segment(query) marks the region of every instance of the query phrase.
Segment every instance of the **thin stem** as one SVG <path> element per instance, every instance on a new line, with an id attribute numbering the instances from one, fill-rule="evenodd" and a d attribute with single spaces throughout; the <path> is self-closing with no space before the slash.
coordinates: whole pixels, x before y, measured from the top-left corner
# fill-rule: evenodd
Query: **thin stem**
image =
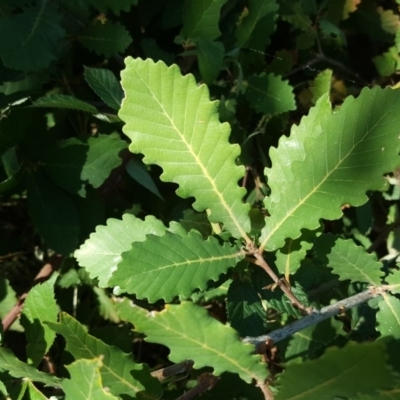
<path id="1" fill-rule="evenodd" d="M 320 310 L 315 310 L 310 314 L 294 322 L 272 332 L 267 335 L 263 335 L 256 337 L 246 337 L 241 340 L 246 343 L 250 343 L 256 346 L 256 348 L 260 348 L 267 342 L 269 344 L 276 343 L 310 326 L 317 324 L 322 321 L 343 312 L 344 311 L 359 305 L 367 301 L 388 291 L 391 287 L 383 285 L 378 287 L 371 287 L 367 290 L 328 306 L 324 307 Z"/>
<path id="2" fill-rule="evenodd" d="M 192 388 L 181 396 L 176 399 L 177 400 L 189 400 L 200 394 L 201 394 L 211 389 L 215 386 L 219 379 L 220 378 L 216 377 L 209 373 L 204 373 L 199 376 L 197 385 Z"/>
<path id="3" fill-rule="evenodd" d="M 280 287 L 280 288 L 289 299 L 294 306 L 300 310 L 305 314 L 311 314 L 314 309 L 305 307 L 296 297 L 292 292 L 289 286 L 282 280 L 278 277 L 272 269 L 267 263 L 259 252 L 256 252 L 253 254 L 256 259 L 254 263 L 264 269 L 268 275 L 269 275 L 276 285 Z"/>

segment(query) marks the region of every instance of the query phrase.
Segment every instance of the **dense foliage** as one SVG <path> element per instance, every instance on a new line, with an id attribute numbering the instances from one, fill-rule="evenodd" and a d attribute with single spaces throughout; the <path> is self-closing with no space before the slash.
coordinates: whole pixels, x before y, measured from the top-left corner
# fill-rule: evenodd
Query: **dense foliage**
<path id="1" fill-rule="evenodd" d="M 400 300 L 399 243 L 400 93 L 398 87 L 400 40 L 400 2 L 371 0 L 57 0 L 2 0 L 0 7 L 0 201 L 0 314 L 2 321 L 0 356 L 0 396 L 9 399 L 189 399 L 201 394 L 204 399 L 400 399 Z"/>

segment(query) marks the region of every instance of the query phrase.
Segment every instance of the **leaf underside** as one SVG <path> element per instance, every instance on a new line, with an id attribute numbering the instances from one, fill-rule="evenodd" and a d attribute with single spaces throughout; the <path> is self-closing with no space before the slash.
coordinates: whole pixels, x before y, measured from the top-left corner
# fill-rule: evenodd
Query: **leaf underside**
<path id="1" fill-rule="evenodd" d="M 282 137 L 277 148 L 271 148 L 270 153 L 273 168 L 267 168 L 265 172 L 271 189 L 271 195 L 263 201 L 271 216 L 266 218 L 266 223 L 260 239 L 261 247 L 271 251 L 282 246 L 286 238 L 296 239 L 304 228 L 313 230 L 318 227 L 320 219 L 334 220 L 341 217 L 343 205 L 359 206 L 367 202 L 366 192 L 370 190 L 384 190 L 387 183 L 382 175 L 393 170 L 400 164 L 398 153 L 400 148 L 398 116 L 400 112 L 400 94 L 397 90 L 376 88 L 372 89 L 364 88 L 357 99 L 348 97 L 338 112 L 332 113 L 326 95 L 322 96 L 307 117 L 303 118 L 299 126 L 293 126 L 290 138 Z"/>
<path id="2" fill-rule="evenodd" d="M 218 115 L 218 102 L 210 102 L 208 88 L 204 85 L 197 86 L 192 75 L 182 76 L 177 65 L 168 67 L 162 62 L 155 63 L 151 60 L 133 59 L 129 57 L 126 60 L 126 68 L 122 73 L 122 85 L 125 91 L 125 95 L 119 115 L 126 124 L 122 130 L 132 141 L 130 151 L 145 154 L 144 163 L 158 164 L 164 171 L 161 177 L 164 181 L 175 182 L 180 186 L 176 193 L 184 198 L 193 196 L 196 200 L 192 206 L 198 211 L 210 210 L 210 221 L 224 224 L 226 229 L 236 238 L 246 237 L 246 233 L 250 231 L 249 206 L 241 201 L 245 191 L 236 184 L 244 176 L 244 167 L 235 165 L 235 161 L 240 152 L 239 146 L 230 144 L 228 140 L 230 129 L 228 124 L 220 123 Z"/>

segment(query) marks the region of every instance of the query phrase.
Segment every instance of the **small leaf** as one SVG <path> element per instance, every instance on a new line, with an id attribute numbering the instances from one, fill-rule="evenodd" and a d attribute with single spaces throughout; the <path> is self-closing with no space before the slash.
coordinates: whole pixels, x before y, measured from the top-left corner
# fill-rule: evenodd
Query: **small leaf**
<path id="1" fill-rule="evenodd" d="M 163 198 L 160 193 L 151 176 L 144 165 L 136 159 L 131 159 L 128 163 L 126 167 L 127 172 L 131 177 L 141 185 L 154 194 L 163 200 Z"/>
<path id="2" fill-rule="evenodd" d="M 380 269 L 383 267 L 382 263 L 378 262 L 372 254 L 368 254 L 364 248 L 355 244 L 353 240 L 349 239 L 342 239 L 330 234 L 324 234 L 315 240 L 315 250 L 318 259 L 332 269 L 334 274 L 339 275 L 339 280 L 350 280 L 354 282 L 365 282 L 378 287 L 381 283 L 383 273 Z"/>
<path id="3" fill-rule="evenodd" d="M 132 39 L 126 28 L 118 22 L 107 21 L 104 24 L 98 23 L 90 25 L 81 32 L 78 39 L 83 46 L 99 55 L 103 55 L 109 57 L 124 52 L 131 43 Z"/>
<path id="4" fill-rule="evenodd" d="M 248 9 L 239 22 L 236 32 L 237 44 L 238 47 L 242 47 L 247 44 L 250 39 L 259 35 L 254 33 L 259 31 L 259 26 L 265 27 L 264 21 L 268 21 L 268 30 L 263 32 L 264 36 L 263 44 L 266 45 L 269 43 L 269 36 L 275 28 L 274 23 L 271 24 L 271 21 L 274 21 L 276 17 L 278 9 L 278 3 L 274 0 L 250 0 L 249 2 Z M 256 49 L 260 49 L 258 45 Z"/>
<path id="5" fill-rule="evenodd" d="M 99 278 L 99 287 L 107 287 L 107 283 L 113 272 L 122 259 L 122 253 L 130 249 L 132 243 L 146 240 L 146 235 L 151 234 L 160 236 L 164 234 L 166 229 L 162 222 L 151 216 L 146 217 L 144 221 L 137 218 L 130 214 L 124 214 L 122 220 L 110 219 L 107 222 L 107 226 L 97 226 L 96 232 L 91 234 L 89 239 L 74 253 L 80 266 L 85 267 L 92 278 Z"/>
<path id="6" fill-rule="evenodd" d="M 194 360 L 194 367 L 198 369 L 208 366 L 212 366 L 215 375 L 219 375 L 226 371 L 236 373 L 245 381 L 250 383 L 252 379 L 263 382 L 267 375 L 266 367 L 260 363 L 260 357 L 253 354 L 254 348 L 243 343 L 239 339 L 237 332 L 230 327 L 222 324 L 208 315 L 207 311 L 201 307 L 189 302 L 185 302 L 179 305 L 166 305 L 166 309 L 159 313 L 155 312 L 147 313 L 147 311 L 131 304 L 127 299 L 117 305 L 121 318 L 134 324 L 136 330 L 147 335 L 146 341 L 166 345 L 170 350 L 169 358 L 173 362 L 178 363 L 188 359 Z"/>
<path id="7" fill-rule="evenodd" d="M 85 79 L 94 92 L 109 106 L 115 110 L 119 110 L 123 97 L 123 92 L 120 84 L 113 73 L 108 69 L 84 67 L 84 73 Z"/>
<path id="8" fill-rule="evenodd" d="M 43 176 L 37 174 L 29 176 L 27 184 L 28 192 L 27 196 L 29 211 L 35 227 L 48 245 L 56 251 L 67 256 L 77 248 L 79 237 L 79 222 L 77 210 L 71 199 L 66 193 L 59 189 Z"/>
<path id="9" fill-rule="evenodd" d="M 394 294 L 399 294 L 400 292 L 400 272 L 398 271 L 394 271 L 387 277 L 385 279 L 390 286 L 390 292 Z M 398 263 L 397 266 L 399 267 Z"/>
<path id="10" fill-rule="evenodd" d="M 228 138 L 230 131 L 228 124 L 220 124 L 217 111 L 218 103 L 210 101 L 206 85 L 197 86 L 192 75 L 182 76 L 177 66 L 168 67 L 162 62 L 155 63 L 151 60 L 126 58 L 126 68 L 122 73 L 122 84 L 126 94 L 119 115 L 126 123 L 122 131 L 133 140 L 129 148 L 132 152 L 145 154 L 144 162 L 148 164 L 155 163 L 164 169 L 161 179 L 179 184 L 178 195 L 185 198 L 193 196 L 197 199 L 192 206 L 198 211 L 211 210 L 210 221 L 217 223 L 224 223 L 226 229 L 235 237 L 247 237 L 246 233 L 250 230 L 250 221 L 248 215 L 249 205 L 241 202 L 245 190 L 238 187 L 237 182 L 244 174 L 244 167 L 234 165 L 240 151 L 239 145 L 229 145 Z"/>
<path id="11" fill-rule="evenodd" d="M 226 0 L 204 0 L 200 1 L 196 0 L 185 0 L 183 11 L 183 27 L 180 35 L 187 40 L 193 41 L 200 38 L 207 39 L 211 41 L 217 39 L 221 34 L 218 27 L 221 7 L 228 1 Z"/>
<path id="12" fill-rule="evenodd" d="M 0 37 L 8 39 L 0 41 L 0 55 L 4 65 L 9 68 L 25 71 L 37 71 L 46 67 L 59 56 L 59 42 L 65 35 L 65 31 L 62 27 L 61 21 L 62 16 L 57 10 L 55 6 L 50 3 L 44 2 L 39 2 L 33 6 L 11 16 L 4 14 L 0 17 Z"/>
<path id="13" fill-rule="evenodd" d="M 205 241 L 198 232 L 192 231 L 183 237 L 179 235 L 168 232 L 163 236 L 148 235 L 145 241 L 138 243 L 134 243 L 131 249 L 122 254 L 122 259 L 109 281 L 109 286 L 118 286 L 118 290 L 122 292 L 134 293 L 138 298 L 147 298 L 151 303 L 159 299 L 170 301 L 176 296 L 181 295 L 188 298 L 195 289 L 205 290 L 208 280 L 215 280 L 230 267 L 236 265 L 245 255 L 243 251 L 228 244 L 221 246 L 215 238 L 210 237 Z"/>
<path id="14" fill-rule="evenodd" d="M 110 10 L 116 15 L 120 15 L 120 12 L 123 11 L 128 12 L 133 5 L 137 5 L 138 0 L 121 0 L 117 1 L 111 0 L 89 0 L 89 3 L 97 10 L 107 15 L 107 11 Z"/>
<path id="15" fill-rule="evenodd" d="M 227 308 L 228 316 L 231 326 L 239 332 L 240 336 L 257 336 L 262 334 L 265 332 L 266 324 L 266 312 L 261 303 L 259 295 L 250 282 L 245 282 L 238 280 L 234 280 L 229 287 L 227 295 Z"/>
<path id="16" fill-rule="evenodd" d="M 318 73 L 318 74 L 311 85 L 311 91 L 313 95 L 312 101 L 314 105 L 315 104 L 319 98 L 323 96 L 325 94 L 330 94 L 332 78 L 332 70 L 328 69 L 327 69 L 319 73 Z"/>
<path id="17" fill-rule="evenodd" d="M 66 396 L 66 400 L 90 400 L 94 399 L 99 400 L 117 400 L 117 398 L 103 388 L 101 376 L 99 369 L 102 365 L 101 360 L 96 358 L 92 360 L 81 359 L 67 366 L 66 367 L 70 375 L 71 379 L 65 379 L 62 384 L 62 387 Z"/>
<path id="18" fill-rule="evenodd" d="M 58 308 L 54 298 L 54 284 L 58 274 L 54 274 L 50 279 L 41 284 L 34 286 L 29 292 L 25 300 L 21 319 L 21 323 L 25 329 L 25 333 L 28 343 L 26 349 L 28 357 L 34 366 L 38 366 L 44 356 L 52 345 L 56 334 L 47 326 L 42 323 L 45 321 L 57 322 Z"/>
<path id="19" fill-rule="evenodd" d="M 302 235 L 295 240 L 291 239 L 286 239 L 284 246 L 279 249 L 276 253 L 276 257 L 275 264 L 279 272 L 284 275 L 287 281 L 290 282 L 290 275 L 293 275 L 297 271 L 301 264 L 301 261 L 305 258 L 307 251 L 311 249 L 313 245 L 313 242 L 320 233 L 322 228 L 315 231 L 303 230 Z"/>
<path id="20" fill-rule="evenodd" d="M 272 167 L 265 170 L 271 190 L 271 195 L 263 201 L 265 206 L 271 216 L 266 218 L 266 226 L 262 229 L 261 248 L 267 246 L 268 250 L 273 250 L 282 246 L 287 236 L 295 240 L 304 228 L 312 230 L 318 227 L 320 218 L 330 220 L 339 219 L 342 214 L 341 207 L 346 204 L 357 206 L 364 204 L 368 199 L 366 192 L 370 190 L 384 190 L 388 182 L 383 178 L 383 174 L 394 170 L 400 163 L 399 153 L 400 147 L 398 128 L 398 116 L 400 112 L 400 94 L 397 90 L 376 88 L 372 89 L 364 88 L 357 100 L 349 95 L 338 112 L 331 114 L 326 95 L 320 98 L 307 117 L 303 117 L 299 127 L 293 126 L 290 138 L 282 136 L 277 149 L 272 147 L 270 151 Z"/>
<path id="21" fill-rule="evenodd" d="M 258 112 L 270 115 L 279 114 L 288 111 L 296 109 L 296 106 L 292 87 L 288 83 L 288 81 L 283 80 L 279 77 L 272 74 L 260 76 L 255 76 L 249 79 L 245 95 L 251 106 Z"/>
<path id="22" fill-rule="evenodd" d="M 98 112 L 96 108 L 89 104 L 72 96 L 60 94 L 54 94 L 50 95 L 41 97 L 34 101 L 31 107 L 42 108 L 56 108 L 71 109 L 85 112 L 93 114 L 97 114 Z"/>
<path id="23" fill-rule="evenodd" d="M 91 185 L 95 188 L 100 187 L 109 176 L 112 170 L 121 165 L 122 161 L 119 155 L 121 151 L 127 147 L 126 142 L 122 140 L 116 132 L 109 135 L 101 135 L 94 137 L 90 137 L 87 142 L 89 146 L 86 162 L 84 164 L 81 176 L 83 180 L 88 180 Z"/>
<path id="24" fill-rule="evenodd" d="M 212 41 L 205 39 L 199 39 L 196 41 L 196 45 L 199 67 L 199 68 L 203 81 L 207 84 L 211 84 L 218 76 L 220 72 L 222 65 L 224 54 L 224 47 L 222 43 L 216 41 Z"/>
<path id="25" fill-rule="evenodd" d="M 35 382 L 40 382 L 52 387 L 60 387 L 61 379 L 56 377 L 37 370 L 36 368 L 25 363 L 21 361 L 8 349 L 0 347 L 0 370 L 6 371 L 15 378 L 27 378 Z"/>
<path id="26" fill-rule="evenodd" d="M 399 340 L 400 338 L 400 300 L 396 297 L 389 294 L 383 294 L 380 302 L 379 303 L 379 309 L 376 315 L 378 325 L 377 330 L 385 337 L 390 337 Z"/>
<path id="27" fill-rule="evenodd" d="M 192 209 L 188 209 L 183 211 L 183 215 L 179 222 L 182 227 L 188 232 L 193 229 L 198 231 L 205 237 L 211 235 L 211 226 L 209 221 L 207 218 L 206 213 L 201 213 L 197 212 Z"/>
<path id="28" fill-rule="evenodd" d="M 350 342 L 343 348 L 328 348 L 320 358 L 298 364 L 288 365 L 285 371 L 279 378 L 280 389 L 275 400 L 300 400 L 319 399 L 350 398 L 358 393 L 374 394 L 380 389 L 389 387 L 394 384 L 394 376 L 386 364 L 385 347 L 379 343 L 367 343 L 359 344 Z"/>
<path id="29" fill-rule="evenodd" d="M 118 348 L 113 346 L 109 346 L 100 340 L 88 334 L 85 329 L 81 324 L 66 313 L 60 313 L 60 323 L 48 323 L 49 327 L 64 337 L 67 345 L 66 348 L 73 356 L 76 360 L 83 359 L 91 360 L 98 357 L 103 357 L 100 371 L 103 385 L 108 387 L 111 393 L 117 396 L 125 394 L 134 398 L 142 398 L 141 393 L 146 392 L 147 399 L 157 399 L 161 393 L 161 387 L 157 380 L 151 376 L 147 366 L 135 363 L 130 355 L 124 353 Z"/>

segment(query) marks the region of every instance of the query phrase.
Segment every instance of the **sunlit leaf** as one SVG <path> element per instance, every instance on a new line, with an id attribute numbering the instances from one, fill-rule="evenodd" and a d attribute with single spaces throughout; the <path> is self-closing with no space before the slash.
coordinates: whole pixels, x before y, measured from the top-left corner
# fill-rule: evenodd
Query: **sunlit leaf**
<path id="1" fill-rule="evenodd" d="M 212 367 L 216 376 L 226 371 L 239 374 L 244 381 L 249 382 L 253 379 L 263 382 L 267 375 L 267 370 L 260 362 L 260 357 L 253 354 L 253 347 L 241 342 L 236 331 L 230 327 L 222 324 L 210 316 L 205 309 L 190 302 L 185 302 L 179 305 L 167 305 L 165 311 L 147 313 L 147 311 L 125 301 L 117 305 L 121 318 L 134 324 L 136 330 L 147 335 L 146 341 L 159 343 L 170 348 L 169 360 L 177 363 L 189 359 L 195 362 L 194 367 L 198 369 L 208 366 Z"/>
<path id="2" fill-rule="evenodd" d="M 398 115 L 400 111 L 400 91 L 377 88 L 371 89 L 365 88 L 357 99 L 348 97 L 338 112 L 332 114 L 326 96 L 321 97 L 308 116 L 303 118 L 299 126 L 293 126 L 290 138 L 282 136 L 277 149 L 271 148 L 270 153 L 272 167 L 265 170 L 272 194 L 263 201 L 271 216 L 266 218 L 266 225 L 262 231 L 261 247 L 273 250 L 283 245 L 285 238 L 296 239 L 304 228 L 312 230 L 318 227 L 320 218 L 331 220 L 340 218 L 342 214 L 342 206 L 346 204 L 357 206 L 364 204 L 368 198 L 366 194 L 367 190 L 384 190 L 388 183 L 382 175 L 393 170 L 400 164 L 399 152 L 400 148 L 398 125 Z"/>
<path id="3" fill-rule="evenodd" d="M 192 206 L 198 211 L 211 209 L 210 220 L 216 223 L 223 223 L 228 231 L 235 237 L 245 237 L 250 228 L 250 221 L 248 216 L 249 206 L 241 201 L 245 189 L 238 187 L 237 182 L 244 174 L 244 167 L 235 165 L 235 160 L 240 152 L 240 146 L 229 144 L 228 139 L 230 131 L 228 124 L 220 124 L 217 111 L 218 103 L 210 101 L 206 85 L 197 86 L 192 75 L 182 76 L 177 66 L 168 67 L 162 62 L 155 63 L 149 60 L 126 58 L 126 68 L 122 73 L 122 84 L 126 94 L 119 115 L 126 123 L 123 129 L 132 141 L 129 148 L 134 153 L 142 152 L 145 156 L 143 162 L 159 164 L 164 169 L 161 179 L 179 184 L 178 194 L 182 197 L 194 196 L 196 200 Z"/>

